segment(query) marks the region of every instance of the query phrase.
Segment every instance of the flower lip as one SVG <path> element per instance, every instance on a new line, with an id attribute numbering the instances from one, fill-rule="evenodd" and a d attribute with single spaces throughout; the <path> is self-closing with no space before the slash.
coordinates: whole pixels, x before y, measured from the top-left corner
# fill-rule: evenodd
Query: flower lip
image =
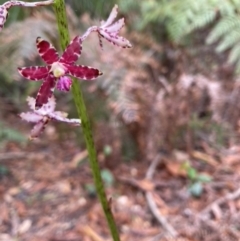
<path id="1" fill-rule="evenodd" d="M 67 70 L 62 63 L 58 62 L 54 62 L 51 67 L 50 72 L 52 72 L 54 76 L 54 77 L 58 78 L 64 75 L 65 75 L 65 74 Z"/>
<path id="2" fill-rule="evenodd" d="M 58 90 L 63 91 L 69 91 L 71 87 L 72 83 L 72 82 L 71 78 L 65 75 L 66 76 L 63 76 L 58 79 L 57 86 L 56 86 Z"/>

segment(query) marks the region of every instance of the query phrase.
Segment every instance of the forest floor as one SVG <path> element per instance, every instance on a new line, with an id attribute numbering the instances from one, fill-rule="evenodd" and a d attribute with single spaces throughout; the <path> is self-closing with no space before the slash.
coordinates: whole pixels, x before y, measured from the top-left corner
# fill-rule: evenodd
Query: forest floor
<path id="1" fill-rule="evenodd" d="M 150 161 L 136 158 L 127 162 L 119 159 L 121 154 L 114 158 L 114 165 L 108 165 L 102 151 L 98 153 L 99 163 L 103 171 L 107 195 L 111 203 L 111 207 L 117 223 L 122 241 L 240 241 L 240 145 L 230 143 L 227 148 L 218 147 L 202 139 L 198 143 L 201 148 L 192 147 L 191 152 L 172 148 L 168 154 L 159 153 Z M 11 141 L 6 142 L 0 146 L 0 241 L 111 241 L 107 224 L 101 207 L 95 193 L 92 177 L 87 158 L 87 151 L 74 142 L 70 130 L 66 138 L 56 134 L 56 130 L 51 123 L 39 139 L 21 144 Z M 16 116 L 14 112 L 8 111 L 9 115 L 0 118 L 11 127 L 17 129 L 22 133 L 27 136 L 31 127 L 19 121 L 16 125 Z M 146 94 L 150 87 L 143 84 L 142 93 Z M 175 117 L 169 117 L 175 120 L 180 119 L 177 113 Z M 237 112 L 231 103 L 233 115 Z M 149 126 L 148 114 L 145 123 Z M 176 106 L 181 106 L 176 98 Z M 204 66 L 206 73 L 210 70 Z M 177 96 L 173 90 L 172 97 Z M 143 112 L 144 104 L 139 110 Z M 176 73 L 170 69 L 169 73 Z M 188 112 L 181 112 L 183 116 Z M 137 85 L 140 79 L 136 78 Z M 146 95 L 152 105 L 151 99 Z M 197 61 L 201 64 L 206 62 Z M 171 60 L 168 64 L 175 62 Z M 7 106 L 1 102 L 2 106 Z M 134 63 L 138 61 L 129 61 Z"/>
<path id="2" fill-rule="evenodd" d="M 141 160 L 134 160 L 128 163 L 123 162 L 110 169 L 105 169 L 105 172 L 112 174 L 113 180 L 106 181 L 107 194 L 111 201 L 112 208 L 120 233 L 122 241 L 156 241 L 160 240 L 215 241 L 240 240 L 240 146 L 235 146 L 223 151 L 216 151 L 205 143 L 205 152 L 194 151 L 191 156 L 184 152 L 174 150 L 171 155 L 157 155 L 151 163 Z M 80 150 L 75 143 L 66 140 L 61 142 L 45 136 L 41 139 L 22 145 L 11 142 L 6 143 L 0 153 L 0 241 L 10 241 L 14 240 L 29 241 L 96 241 L 111 240 L 106 222 L 100 205 L 95 195 L 91 173 L 87 160 L 86 150 Z M 186 166 L 186 160 L 191 160 L 191 166 Z M 100 163 L 103 169 L 105 163 Z M 191 195 L 191 186 L 193 190 Z"/>

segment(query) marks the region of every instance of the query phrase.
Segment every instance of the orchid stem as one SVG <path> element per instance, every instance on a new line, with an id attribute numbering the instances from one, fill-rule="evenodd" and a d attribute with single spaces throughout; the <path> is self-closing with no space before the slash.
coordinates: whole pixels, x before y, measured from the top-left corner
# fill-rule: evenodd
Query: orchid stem
<path id="1" fill-rule="evenodd" d="M 73 79 L 72 92 L 78 113 L 80 119 L 85 140 L 88 152 L 90 164 L 98 197 L 100 201 L 104 212 L 114 241 L 120 241 L 118 230 L 106 196 L 99 166 L 97 159 L 97 156 L 93 138 L 90 122 L 87 113 L 81 89 L 77 80 Z M 63 50 L 66 48 L 70 41 L 67 19 L 66 15 L 65 2 L 64 0 L 54 0 L 54 7 L 57 20 L 59 33 L 60 37 L 61 46 Z"/>

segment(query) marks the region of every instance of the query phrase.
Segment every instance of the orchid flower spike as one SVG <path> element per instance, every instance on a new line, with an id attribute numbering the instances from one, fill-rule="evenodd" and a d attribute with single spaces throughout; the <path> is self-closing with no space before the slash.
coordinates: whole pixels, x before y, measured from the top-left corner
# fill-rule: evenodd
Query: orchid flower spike
<path id="1" fill-rule="evenodd" d="M 68 114 L 64 112 L 59 111 L 55 111 L 56 102 L 54 97 L 53 96 L 49 99 L 48 103 L 44 104 L 40 109 L 35 110 L 35 104 L 36 100 L 32 97 L 27 97 L 27 101 L 29 106 L 31 110 L 31 112 L 24 112 L 20 114 L 21 119 L 26 121 L 29 122 L 36 123 L 31 131 L 30 138 L 31 139 L 38 137 L 40 134 L 45 128 L 45 127 L 50 120 L 54 120 L 62 122 L 64 122 L 78 126 L 82 123 L 79 119 L 68 119 L 67 116 Z"/>
<path id="2" fill-rule="evenodd" d="M 115 22 L 113 21 L 116 19 L 118 11 L 118 7 L 119 6 L 115 5 L 106 21 L 101 21 L 101 23 L 100 27 L 96 26 L 94 26 L 88 29 L 85 34 L 80 38 L 83 42 L 91 32 L 97 32 L 99 37 L 100 46 L 102 47 L 102 42 L 101 38 L 103 37 L 111 43 L 117 46 L 124 48 L 131 48 L 132 44 L 125 38 L 121 36 L 119 36 L 119 33 L 122 27 L 125 25 L 124 18 L 122 18 Z"/>
<path id="3" fill-rule="evenodd" d="M 31 7 L 44 6 L 52 4 L 54 1 L 55 0 L 50 0 L 39 2 L 30 2 L 17 1 L 11 0 L 6 2 L 2 5 L 0 5 L 0 31 L 1 31 L 3 27 L 5 22 L 6 22 L 8 15 L 8 11 L 11 7 L 15 6 L 26 7 Z"/>

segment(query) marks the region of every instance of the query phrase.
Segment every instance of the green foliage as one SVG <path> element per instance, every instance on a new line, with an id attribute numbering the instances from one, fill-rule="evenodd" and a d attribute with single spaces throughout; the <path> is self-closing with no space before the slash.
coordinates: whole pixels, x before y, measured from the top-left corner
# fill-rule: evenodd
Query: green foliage
<path id="1" fill-rule="evenodd" d="M 138 12 L 138 17 L 134 17 L 135 27 L 144 30 L 149 29 L 153 29 L 156 24 L 158 24 L 158 33 L 164 28 L 171 40 L 175 42 L 179 43 L 189 34 L 198 29 L 206 27 L 210 27 L 211 30 L 206 40 L 207 44 L 217 43 L 216 51 L 219 52 L 230 50 L 228 62 L 232 64 L 236 64 L 236 68 L 237 72 L 240 72 L 240 17 L 239 13 L 240 5 L 240 1 L 236 0 L 200 0 L 196 1 L 192 0 L 169 0 L 171 1 L 163 0 L 157 0 L 145 1 L 140 4 L 135 4 L 135 0 L 129 0 L 128 3 L 125 1 L 120 2 L 120 4 L 126 12 L 131 11 L 135 14 Z"/>
<path id="2" fill-rule="evenodd" d="M 106 157 L 110 155 L 111 155 L 112 151 L 112 147 L 109 145 L 105 145 L 103 151 L 103 152 Z"/>
<path id="3" fill-rule="evenodd" d="M 6 125 L 1 122 L 0 123 L 0 145 L 4 145 L 6 142 L 11 141 L 17 142 L 22 144 L 26 143 L 27 139 L 22 133 L 18 132 L 18 131 L 6 126 Z"/>
<path id="4" fill-rule="evenodd" d="M 212 180 L 212 178 L 210 176 L 203 174 L 198 173 L 198 172 L 194 167 L 193 168 L 189 162 L 185 162 L 182 167 L 186 170 L 188 179 L 190 180 L 190 184 L 188 189 L 192 196 L 197 197 L 201 196 L 203 189 L 203 184 L 206 183 L 211 182 Z"/>
<path id="5" fill-rule="evenodd" d="M 208 117 L 206 118 L 199 118 L 195 115 L 193 115 L 190 120 L 188 124 L 193 133 L 194 139 L 198 139 L 197 138 L 202 136 L 202 133 L 205 133 L 206 137 L 210 143 L 211 142 L 212 142 L 217 146 L 221 147 L 226 145 L 228 140 L 229 140 L 232 133 L 229 129 L 222 124 L 217 123 L 212 121 Z"/>
<path id="6" fill-rule="evenodd" d="M 10 174 L 10 170 L 4 165 L 0 165 L 0 178 L 5 176 L 9 174 Z"/>
<path id="7" fill-rule="evenodd" d="M 87 193 L 90 197 L 95 197 L 96 195 L 96 189 L 94 185 L 95 184 L 90 183 L 86 183 L 88 184 L 85 184 L 85 189 Z"/>
<path id="8" fill-rule="evenodd" d="M 101 18 L 107 17 L 113 6 L 117 1 L 115 0 L 107 0 L 109 1 L 101 0 L 90 0 L 92 1 L 87 0 L 75 1 L 77 0 L 72 0 L 67 3 L 70 4 L 76 13 L 77 15 L 81 15 L 83 13 L 88 13 L 93 17 L 100 17 L 101 15 Z"/>
<path id="9" fill-rule="evenodd" d="M 114 182 L 115 181 L 113 176 L 111 172 L 107 169 L 103 169 L 101 172 L 101 176 L 106 186 L 109 187 L 113 186 Z"/>

